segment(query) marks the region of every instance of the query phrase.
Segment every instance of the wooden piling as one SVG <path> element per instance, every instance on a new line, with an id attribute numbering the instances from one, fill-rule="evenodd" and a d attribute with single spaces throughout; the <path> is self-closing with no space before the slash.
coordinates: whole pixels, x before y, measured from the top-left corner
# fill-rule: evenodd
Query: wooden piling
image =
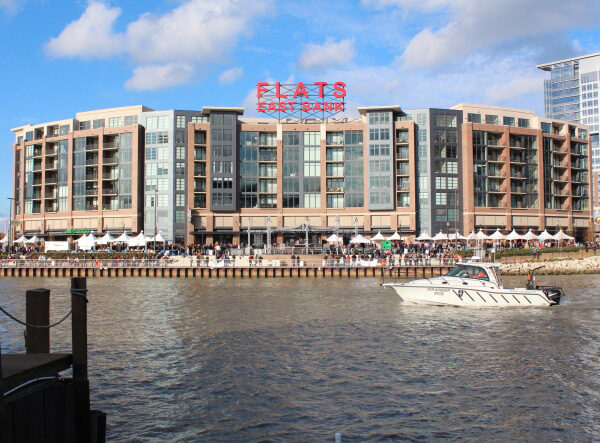
<path id="1" fill-rule="evenodd" d="M 46 326 L 50 324 L 49 306 L 50 298 L 50 291 L 46 289 L 33 289 L 26 291 L 26 323 L 38 326 Z M 26 353 L 49 353 L 50 349 L 50 332 L 49 328 L 39 328 L 28 326 L 26 328 Z"/>
<path id="2" fill-rule="evenodd" d="M 74 278 L 71 280 L 72 332 L 72 347 L 74 395 L 74 409 L 76 421 L 76 432 L 78 441 L 90 441 L 90 406 L 88 373 L 87 356 L 87 297 L 84 295 L 87 293 L 86 278 Z"/>

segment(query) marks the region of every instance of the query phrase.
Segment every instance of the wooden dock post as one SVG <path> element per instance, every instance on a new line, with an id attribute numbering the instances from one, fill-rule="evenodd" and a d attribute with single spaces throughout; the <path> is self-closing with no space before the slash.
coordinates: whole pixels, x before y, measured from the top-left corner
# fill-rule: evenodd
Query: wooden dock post
<path id="1" fill-rule="evenodd" d="M 26 291 L 26 323 L 33 325 L 46 326 L 50 323 L 49 309 L 50 295 L 50 291 L 46 289 L 33 289 Z M 26 353 L 49 353 L 50 349 L 50 328 L 39 328 L 28 326 L 26 328 Z"/>
<path id="2" fill-rule="evenodd" d="M 73 378 L 74 388 L 73 392 L 74 398 L 74 409 L 76 421 L 77 441 L 85 442 L 90 441 L 90 407 L 87 353 L 87 291 L 86 278 L 78 278 L 71 278 L 72 333 Z"/>

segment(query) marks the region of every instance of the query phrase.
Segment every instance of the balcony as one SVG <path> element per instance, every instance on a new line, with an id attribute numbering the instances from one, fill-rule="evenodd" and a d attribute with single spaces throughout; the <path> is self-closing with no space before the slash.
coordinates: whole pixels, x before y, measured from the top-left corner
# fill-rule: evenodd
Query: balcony
<path id="1" fill-rule="evenodd" d="M 277 160 L 277 155 L 276 150 L 271 149 L 269 150 L 265 150 L 261 149 L 259 152 L 259 161 L 264 162 L 276 162 Z"/>
<path id="2" fill-rule="evenodd" d="M 47 204 L 45 207 L 45 212 L 57 212 L 58 205 L 54 203 L 55 204 Z"/>
<path id="3" fill-rule="evenodd" d="M 409 158 L 408 148 L 398 148 L 396 152 L 396 156 L 398 160 L 408 160 Z"/>
<path id="4" fill-rule="evenodd" d="M 32 183 L 33 186 L 41 186 L 42 182 L 41 178 L 36 178 L 38 179 L 34 179 Z"/>
<path id="5" fill-rule="evenodd" d="M 55 188 L 54 190 L 48 191 L 45 192 L 44 197 L 46 199 L 56 199 L 57 197 L 57 191 Z"/>
<path id="6" fill-rule="evenodd" d="M 95 143 L 87 143 L 86 146 L 86 151 L 96 151 L 98 150 L 98 146 L 97 142 Z"/>
<path id="7" fill-rule="evenodd" d="M 46 156 L 55 156 L 57 155 L 57 151 L 55 147 L 53 146 L 51 147 L 47 147 L 45 153 Z"/>
<path id="8" fill-rule="evenodd" d="M 492 153 L 488 153 L 488 162 L 497 163 L 505 163 L 506 161 L 506 157 L 497 153 L 498 152 L 490 152 Z"/>
<path id="9" fill-rule="evenodd" d="M 119 149 L 121 143 L 113 141 L 108 141 L 110 142 L 105 141 L 103 144 L 103 150 L 105 151 L 110 150 L 114 150 Z"/>
<path id="10" fill-rule="evenodd" d="M 42 167 L 41 163 L 35 163 L 33 166 L 33 171 L 36 172 L 41 171 Z"/>
<path id="11" fill-rule="evenodd" d="M 115 156 L 104 156 L 102 161 L 103 163 L 103 165 L 116 164 L 118 163 L 118 156 L 114 155 Z"/>
<path id="12" fill-rule="evenodd" d="M 103 192 L 102 190 L 103 195 L 114 195 L 118 194 L 118 187 L 106 187 L 108 188 L 103 188 Z"/>
<path id="13" fill-rule="evenodd" d="M 94 173 L 95 174 L 86 174 L 85 180 L 88 181 L 97 181 L 98 179 L 98 174 Z"/>
<path id="14" fill-rule="evenodd" d="M 118 180 L 118 170 L 113 171 L 115 172 L 104 172 L 102 176 L 103 180 Z"/>
<path id="15" fill-rule="evenodd" d="M 401 164 L 403 165 L 399 165 L 397 169 L 396 175 L 401 176 L 406 176 L 410 175 L 409 173 L 409 169 L 408 164 Z"/>
<path id="16" fill-rule="evenodd" d="M 85 207 L 85 211 L 97 211 L 98 209 L 98 205 L 90 204 L 86 204 Z"/>
<path id="17" fill-rule="evenodd" d="M 98 160 L 95 156 L 94 158 L 90 158 L 86 159 L 85 165 L 86 164 L 88 166 L 97 166 L 98 162 Z"/>
<path id="18" fill-rule="evenodd" d="M 203 168 L 194 167 L 194 176 L 206 176 L 206 169 L 205 167 Z"/>
<path id="19" fill-rule="evenodd" d="M 526 162 L 526 157 L 523 155 L 511 155 L 510 158 L 510 162 L 513 163 L 525 164 Z"/>
<path id="20" fill-rule="evenodd" d="M 98 192 L 98 189 L 96 188 L 92 189 L 86 189 L 85 191 L 85 195 L 88 196 L 96 196 Z"/>
<path id="21" fill-rule="evenodd" d="M 58 162 L 56 161 L 52 161 L 54 162 L 46 162 L 45 170 L 56 170 L 58 166 Z"/>

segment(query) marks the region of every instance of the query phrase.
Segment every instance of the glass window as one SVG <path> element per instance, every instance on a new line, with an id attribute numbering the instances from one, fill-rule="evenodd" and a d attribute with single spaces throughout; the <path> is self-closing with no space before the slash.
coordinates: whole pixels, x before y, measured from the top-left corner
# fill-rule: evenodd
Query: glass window
<path id="1" fill-rule="evenodd" d="M 467 118 L 468 116 L 468 122 L 477 123 L 481 123 L 482 120 L 481 115 L 482 114 L 474 113 L 468 113 Z"/>
<path id="2" fill-rule="evenodd" d="M 176 118 L 176 127 L 179 128 L 185 128 L 186 126 L 186 117 L 183 115 L 177 115 Z"/>
<path id="3" fill-rule="evenodd" d="M 486 113 L 485 118 L 485 122 L 486 124 L 497 125 L 499 124 L 499 119 L 497 115 L 487 115 Z"/>
<path id="4" fill-rule="evenodd" d="M 511 126 L 515 126 L 515 119 L 514 117 L 504 116 L 503 119 L 503 125 Z"/>

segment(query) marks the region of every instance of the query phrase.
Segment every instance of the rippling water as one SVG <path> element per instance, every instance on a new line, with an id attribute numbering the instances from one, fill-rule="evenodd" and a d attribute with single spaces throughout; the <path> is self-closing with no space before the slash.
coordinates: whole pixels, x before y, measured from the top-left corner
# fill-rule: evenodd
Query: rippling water
<path id="1" fill-rule="evenodd" d="M 428 440 L 434 439 L 509 440 L 596 440 L 600 438 L 600 276 L 539 277 L 539 283 L 560 283 L 569 295 L 564 304 L 553 308 L 478 309 L 404 306 L 392 290 L 380 288 L 381 279 L 126 279 L 88 279 L 90 371 L 93 407 L 108 412 L 108 438 L 114 441 L 333 441 L 334 432 L 341 432 L 345 441 Z M 0 304 L 23 318 L 25 289 L 43 286 L 52 290 L 51 317 L 58 320 L 68 308 L 68 279 L 0 279 Z M 23 352 L 23 329 L 0 317 L 0 338 L 3 350 Z M 69 350 L 70 329 L 68 321 L 51 333 L 52 351 Z M 523 277 L 507 278 L 509 284 L 524 283 Z"/>

